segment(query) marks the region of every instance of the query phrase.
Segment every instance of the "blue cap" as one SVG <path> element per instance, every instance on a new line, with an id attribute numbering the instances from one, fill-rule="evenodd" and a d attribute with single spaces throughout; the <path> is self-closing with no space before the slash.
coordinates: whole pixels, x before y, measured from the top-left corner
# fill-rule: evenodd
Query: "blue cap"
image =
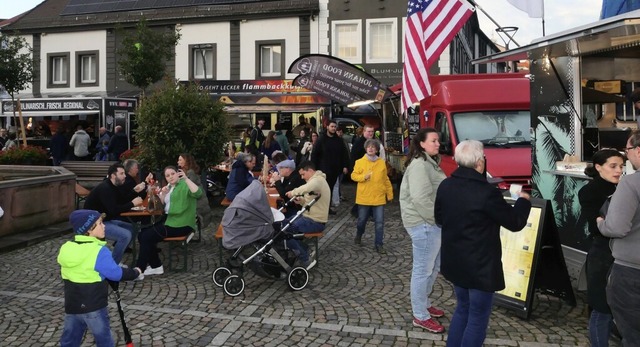
<path id="1" fill-rule="evenodd" d="M 70 213 L 69 220 L 76 234 L 86 234 L 94 225 L 100 218 L 104 218 L 106 214 L 102 214 L 97 211 L 93 210 L 77 210 Z"/>

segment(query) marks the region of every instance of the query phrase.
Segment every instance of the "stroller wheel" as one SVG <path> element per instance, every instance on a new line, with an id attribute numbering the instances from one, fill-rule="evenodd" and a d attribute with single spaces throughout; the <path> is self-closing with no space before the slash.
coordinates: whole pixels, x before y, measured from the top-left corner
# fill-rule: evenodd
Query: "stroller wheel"
<path id="1" fill-rule="evenodd" d="M 308 277 L 308 272 L 305 268 L 301 267 L 296 267 L 290 271 L 287 278 L 289 287 L 293 290 L 298 291 L 304 289 L 308 283 L 309 275 Z"/>
<path id="2" fill-rule="evenodd" d="M 227 277 L 224 281 L 223 288 L 225 293 L 230 296 L 234 297 L 239 295 L 243 292 L 245 285 L 243 278 L 238 275 L 233 274 Z"/>
<path id="3" fill-rule="evenodd" d="M 215 285 L 219 287 L 223 287 L 224 281 L 230 274 L 231 276 L 231 271 L 228 269 L 224 267 L 218 267 L 212 274 L 212 279 Z"/>

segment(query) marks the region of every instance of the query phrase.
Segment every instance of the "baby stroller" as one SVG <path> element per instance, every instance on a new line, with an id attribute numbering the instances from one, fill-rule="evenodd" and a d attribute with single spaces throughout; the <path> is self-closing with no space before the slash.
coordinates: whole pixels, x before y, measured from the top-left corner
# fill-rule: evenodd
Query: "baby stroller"
<path id="1" fill-rule="evenodd" d="M 282 213 L 270 207 L 264 188 L 258 181 L 253 181 L 249 186 L 237 195 L 229 207 L 225 210 L 222 220 L 223 233 L 222 244 L 225 249 L 234 250 L 233 254 L 225 263 L 213 271 L 212 280 L 216 285 L 223 288 L 225 293 L 230 296 L 238 296 L 244 291 L 245 285 L 243 274 L 245 266 L 257 275 L 262 277 L 274 279 L 285 279 L 292 290 L 301 290 L 305 288 L 308 282 L 308 272 L 303 266 L 294 266 L 297 258 L 292 251 L 286 248 L 285 243 L 287 238 L 303 239 L 304 234 L 289 234 L 285 232 L 294 220 L 311 207 L 318 200 L 319 194 L 303 207 L 289 222 L 281 226 L 274 222 L 274 215 L 279 215 L 278 221 L 284 219 Z"/>

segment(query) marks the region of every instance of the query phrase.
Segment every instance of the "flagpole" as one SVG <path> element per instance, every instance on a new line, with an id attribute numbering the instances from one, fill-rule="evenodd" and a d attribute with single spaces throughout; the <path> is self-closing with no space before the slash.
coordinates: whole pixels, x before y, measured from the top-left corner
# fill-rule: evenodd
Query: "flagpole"
<path id="1" fill-rule="evenodd" d="M 542 0 L 542 35 L 543 37 L 546 36 L 545 33 L 545 17 L 544 4 L 544 0 Z"/>
<path id="2" fill-rule="evenodd" d="M 473 0 L 466 0 L 483 12 L 498 28 L 502 28 L 502 26 L 497 23 L 482 7 Z M 511 41 L 519 47 L 521 47 L 520 46 L 510 34 L 506 32 L 504 32 L 505 35 L 510 38 Z"/>

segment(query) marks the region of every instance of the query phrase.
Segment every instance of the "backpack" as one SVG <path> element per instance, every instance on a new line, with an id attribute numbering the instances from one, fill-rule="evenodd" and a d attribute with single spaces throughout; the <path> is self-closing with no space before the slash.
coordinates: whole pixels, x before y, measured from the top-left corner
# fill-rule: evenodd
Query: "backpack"
<path id="1" fill-rule="evenodd" d="M 259 149 L 261 144 L 263 144 L 266 138 L 266 137 L 260 128 L 256 126 L 253 130 L 256 134 L 255 140 L 256 138 L 255 144 L 256 148 L 258 148 Z"/>

